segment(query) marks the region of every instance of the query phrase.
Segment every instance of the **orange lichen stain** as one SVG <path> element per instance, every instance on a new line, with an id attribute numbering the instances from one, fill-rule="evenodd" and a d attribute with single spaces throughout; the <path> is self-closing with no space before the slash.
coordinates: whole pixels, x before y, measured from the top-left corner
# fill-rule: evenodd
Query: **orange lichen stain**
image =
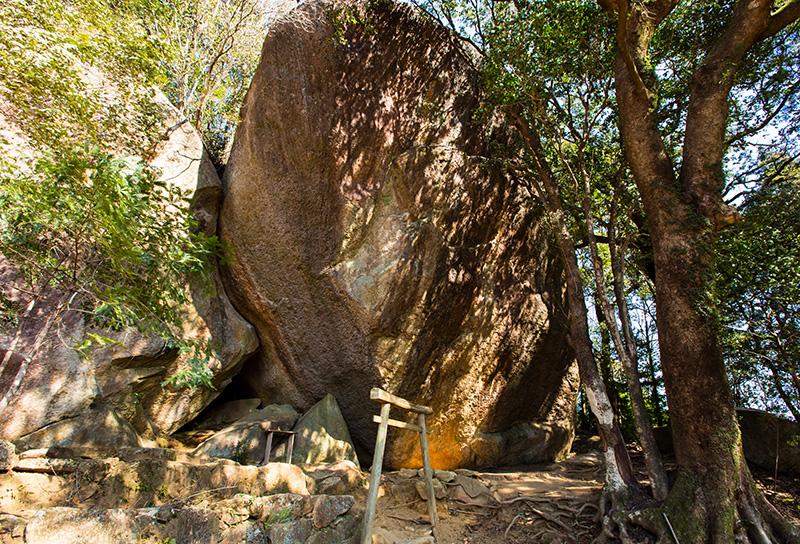
<path id="1" fill-rule="evenodd" d="M 469 462 L 469 450 L 464 441 L 463 437 L 459 436 L 456 428 L 444 428 L 438 427 L 435 433 L 428 436 L 429 444 L 431 465 L 433 469 L 446 470 L 464 467 Z M 422 468 L 422 453 L 418 442 L 415 448 L 405 448 L 405 455 L 398 459 L 396 468 Z"/>

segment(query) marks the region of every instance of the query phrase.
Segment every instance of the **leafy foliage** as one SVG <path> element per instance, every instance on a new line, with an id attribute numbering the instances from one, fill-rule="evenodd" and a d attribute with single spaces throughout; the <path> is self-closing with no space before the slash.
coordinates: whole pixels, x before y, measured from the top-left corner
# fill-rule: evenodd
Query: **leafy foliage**
<path id="1" fill-rule="evenodd" d="M 183 367 L 163 381 L 161 385 L 168 385 L 176 388 L 193 390 L 199 387 L 203 387 L 210 390 L 216 390 L 212 381 L 213 374 L 209 366 L 210 359 L 214 354 L 210 346 L 206 344 L 182 342 L 178 342 L 177 345 L 180 355 L 189 355 Z"/>
<path id="2" fill-rule="evenodd" d="M 800 172 L 795 168 L 771 182 L 760 186 L 743 201 L 743 221 L 721 237 L 718 247 L 720 256 L 717 283 L 723 327 L 721 333 L 736 392 L 740 402 L 746 405 L 760 398 L 762 407 L 783 412 L 777 402 L 781 403 L 799 419 L 800 413 L 800 217 L 797 212 L 800 207 Z"/>
<path id="3" fill-rule="evenodd" d="M 0 5 L 0 93 L 10 107 L 7 112 L 36 147 L 57 149 L 90 143 L 96 145 L 114 143 L 115 147 L 136 153 L 147 147 L 160 113 L 153 103 L 151 94 L 140 90 L 162 81 L 159 76 L 159 63 L 165 51 L 163 42 L 147 32 L 135 9 L 149 0 L 134 0 L 115 7 L 104 0 L 9 0 Z M 115 91 L 122 96 L 110 96 L 106 82 L 115 81 Z"/>
<path id="4" fill-rule="evenodd" d="M 95 148 L 73 148 L 57 158 L 49 156 L 38 161 L 30 174 L 5 175 L 0 180 L 0 251 L 15 263 L 31 285 L 42 289 L 51 287 L 78 296 L 82 306 L 88 305 L 95 324 L 112 330 L 135 324 L 141 329 L 165 333 L 179 322 L 178 307 L 187 300 L 183 280 L 187 273 L 201 270 L 207 257 L 215 249 L 215 241 L 195 232 L 185 196 L 179 190 L 157 181 L 156 174 L 137 157 L 114 157 Z"/>
<path id="5" fill-rule="evenodd" d="M 114 330 L 130 326 L 173 340 L 183 350 L 207 351 L 207 347 L 180 338 L 181 306 L 187 301 L 186 275 L 199 272 L 219 250 L 217 239 L 199 233 L 188 207 L 187 195 L 158 180 L 158 174 L 145 163 L 164 129 L 165 109 L 155 98 L 155 87 L 169 81 L 162 67 L 170 57 L 170 45 L 166 37 L 151 31 L 172 7 L 162 0 L 29 0 L 13 0 L 0 5 L 0 112 L 12 125 L 11 137 L 0 140 L 0 254 L 20 273 L 27 298 L 36 303 L 57 296 L 52 317 L 56 321 L 67 309 L 87 313 L 93 326 Z M 4 295 L 1 309 L 4 322 L 23 330 L 26 314 Z M 192 372 L 174 380 L 174 384 L 207 385 L 209 371 L 191 359 L 188 367 Z M 82 353 L 111 340 L 100 333 L 89 333 L 77 347 Z"/>
<path id="6" fill-rule="evenodd" d="M 226 161 L 227 148 L 239 119 L 239 110 L 259 60 L 262 43 L 270 24 L 296 4 L 287 0 L 174 0 L 167 3 L 158 3 L 145 20 L 150 22 L 154 34 L 162 37 L 169 52 L 163 59 L 162 69 L 166 78 L 165 92 L 182 113 L 201 131 L 211 156 L 219 163 Z"/>

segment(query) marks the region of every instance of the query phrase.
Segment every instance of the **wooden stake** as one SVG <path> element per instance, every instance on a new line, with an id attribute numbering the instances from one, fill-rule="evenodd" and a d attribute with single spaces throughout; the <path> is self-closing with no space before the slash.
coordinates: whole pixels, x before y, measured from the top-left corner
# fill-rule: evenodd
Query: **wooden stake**
<path id="1" fill-rule="evenodd" d="M 292 457 L 295 438 L 295 433 L 290 433 L 287 444 L 286 463 L 291 464 L 292 462 Z"/>
<path id="2" fill-rule="evenodd" d="M 421 412 L 418 416 L 418 425 L 421 430 L 420 435 L 420 439 L 425 477 L 427 487 L 428 503 L 428 509 L 434 540 L 440 543 L 438 531 L 438 515 L 436 505 L 435 491 L 433 485 L 433 473 L 430 463 L 425 414 Z"/>
<path id="3" fill-rule="evenodd" d="M 382 465 L 386 442 L 389 418 L 391 405 L 387 403 L 382 405 L 381 410 L 381 418 L 377 433 L 376 444 L 371 471 L 371 478 L 369 488 L 369 492 L 362 533 L 361 544 L 371 544 L 372 540 L 372 531 L 376 512 Z"/>
<path id="4" fill-rule="evenodd" d="M 264 459 L 262 463 L 264 465 L 268 464 L 270 459 L 271 451 L 273 436 L 273 432 L 267 432 L 267 439 L 266 443 Z"/>

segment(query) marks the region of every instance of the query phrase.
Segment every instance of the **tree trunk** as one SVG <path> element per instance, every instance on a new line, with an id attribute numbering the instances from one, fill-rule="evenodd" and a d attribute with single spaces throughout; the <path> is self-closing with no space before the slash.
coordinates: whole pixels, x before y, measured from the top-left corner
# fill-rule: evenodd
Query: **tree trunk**
<path id="1" fill-rule="evenodd" d="M 595 296 L 595 316 L 598 322 L 600 328 L 601 344 L 599 356 L 597 357 L 599 369 L 607 391 L 612 407 L 617 415 L 618 419 L 620 418 L 620 408 L 621 401 L 619 392 L 613 376 L 611 356 L 611 338 L 607 328 L 608 326 L 604 315 L 600 307 L 600 303 Z"/>
<path id="2" fill-rule="evenodd" d="M 569 340 L 576 354 L 580 375 L 592 412 L 597 420 L 599 433 L 603 441 L 606 470 L 606 489 L 616 506 L 626 501 L 638 487 L 628 452 L 605 387 L 596 363 L 589 334 L 587 310 L 583 297 L 583 283 L 576 255 L 575 244 L 566 226 L 560 194 L 538 136 L 531 131 L 527 123 L 518 112 L 512 112 L 513 119 L 525 145 L 532 154 L 540 184 L 533 184 L 554 225 L 553 229 L 562 263 L 565 269 L 569 315 Z"/>
<path id="3" fill-rule="evenodd" d="M 643 201 L 654 249 L 657 321 L 662 369 L 667 393 L 678 474 L 664 507 L 681 544 L 698 543 L 730 544 L 734 542 L 800 542 L 800 532 L 780 517 L 756 489 L 744 459 L 735 409 L 711 315 L 705 310 L 707 279 L 712 269 L 714 231 L 728 221 L 721 197 L 722 171 L 728 96 L 738 64 L 751 44 L 765 31 L 764 18 L 769 18 L 771 3 L 764 0 L 736 1 L 731 24 L 710 49 L 693 79 L 687 115 L 681 172 L 679 179 L 662 138 L 649 91 L 638 73 L 645 65 L 653 32 L 675 5 L 674 1 L 656 0 L 650 4 L 622 3 L 617 29 L 619 49 L 615 66 L 615 83 L 620 109 L 620 124 L 626 155 Z"/>
<path id="4" fill-rule="evenodd" d="M 645 460 L 652 487 L 653 496 L 659 500 L 665 499 L 668 491 L 668 480 L 646 408 L 642 391 L 635 346 L 629 326 L 627 307 L 622 286 L 617 286 L 617 304 L 622 308 L 623 324 L 627 324 L 626 335 L 627 343 L 623 343 L 611 305 L 609 301 L 605 281 L 605 271 L 598 249 L 594 231 L 594 222 L 590 199 L 590 189 L 588 176 L 584 175 L 584 195 L 582 201 L 583 212 L 595 281 L 596 297 L 624 370 L 637 433 L 645 455 Z M 613 236 L 613 230 L 608 236 Z"/>
<path id="5" fill-rule="evenodd" d="M 661 425 L 665 424 L 664 415 L 662 409 L 662 405 L 661 396 L 658 390 L 658 380 L 656 374 L 656 366 L 654 358 L 654 353 L 653 340 L 650 335 L 649 325 L 645 321 L 644 326 L 645 340 L 647 356 L 647 366 L 650 377 L 650 397 L 653 408 L 653 418 L 656 425 Z"/>

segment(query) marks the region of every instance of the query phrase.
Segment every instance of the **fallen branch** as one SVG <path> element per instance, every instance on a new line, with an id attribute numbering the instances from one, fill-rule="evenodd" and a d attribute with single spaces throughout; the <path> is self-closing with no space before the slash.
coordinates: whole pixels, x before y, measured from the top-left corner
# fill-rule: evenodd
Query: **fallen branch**
<path id="1" fill-rule="evenodd" d="M 514 524 L 519 518 L 523 517 L 522 514 L 518 514 L 514 516 L 514 517 L 507 527 L 504 532 L 504 536 L 507 537 Z"/>

